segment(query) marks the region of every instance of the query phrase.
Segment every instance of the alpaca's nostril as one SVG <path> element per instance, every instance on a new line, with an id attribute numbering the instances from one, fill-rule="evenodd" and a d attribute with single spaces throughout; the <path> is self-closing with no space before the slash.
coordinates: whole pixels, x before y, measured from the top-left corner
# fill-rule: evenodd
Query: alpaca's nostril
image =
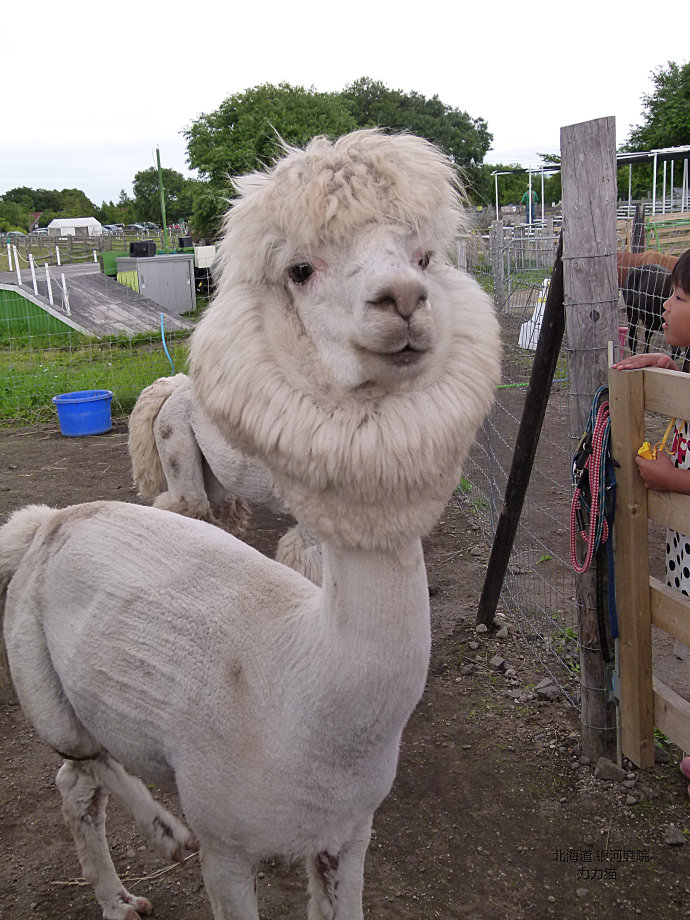
<path id="1" fill-rule="evenodd" d="M 422 308 L 427 304 L 428 294 L 425 286 L 417 284 L 401 285 L 384 289 L 376 293 L 367 303 L 376 308 L 394 311 L 404 318 L 409 319 L 416 310 Z"/>

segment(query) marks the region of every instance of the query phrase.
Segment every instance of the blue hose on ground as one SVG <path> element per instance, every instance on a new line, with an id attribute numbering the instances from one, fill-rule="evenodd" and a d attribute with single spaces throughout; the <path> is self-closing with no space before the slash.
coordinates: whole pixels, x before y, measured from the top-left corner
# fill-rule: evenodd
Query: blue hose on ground
<path id="1" fill-rule="evenodd" d="M 164 314 L 160 312 L 161 328 L 161 336 L 164 349 L 172 370 L 173 376 L 176 373 L 174 365 L 166 344 L 164 329 Z"/>

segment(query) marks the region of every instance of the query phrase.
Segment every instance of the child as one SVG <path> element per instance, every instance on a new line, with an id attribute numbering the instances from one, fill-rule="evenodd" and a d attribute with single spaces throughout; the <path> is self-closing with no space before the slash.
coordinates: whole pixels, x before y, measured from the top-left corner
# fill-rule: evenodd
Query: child
<path id="1" fill-rule="evenodd" d="M 656 459 L 651 460 L 636 456 L 635 461 L 647 489 L 690 494 L 690 422 L 677 420 L 675 425 L 671 455 L 663 451 L 658 452 Z M 665 301 L 663 309 L 663 330 L 666 343 L 671 346 L 690 347 L 690 250 L 686 250 L 679 258 L 672 272 L 671 279 L 672 288 L 670 297 Z M 690 540 L 684 535 L 668 529 L 666 549 L 666 580 L 668 584 L 690 597 Z M 631 356 L 613 365 L 616 369 L 632 369 L 646 367 L 657 367 L 676 370 L 676 365 L 667 353 L 650 353 Z M 690 667 L 690 648 L 677 641 L 673 652 L 680 658 L 686 659 Z M 681 764 L 681 772 L 690 780 L 690 757 L 686 757 Z"/>
<path id="2" fill-rule="evenodd" d="M 637 456 L 635 460 L 646 487 L 653 490 L 668 491 L 690 494 L 690 422 L 678 420 L 674 429 L 671 455 L 660 451 L 654 461 Z M 663 329 L 665 340 L 669 346 L 690 347 L 690 250 L 686 250 L 680 257 L 671 274 L 672 291 L 663 308 Z M 669 530 L 667 538 L 666 564 L 667 568 L 667 584 L 690 597 L 690 541 L 683 535 Z M 676 366 L 670 355 L 662 353 L 651 353 L 630 356 L 613 365 L 617 369 L 631 369 L 645 367 L 658 367 L 675 370 Z M 682 646 L 681 653 L 679 657 L 687 658 L 688 649 Z"/>

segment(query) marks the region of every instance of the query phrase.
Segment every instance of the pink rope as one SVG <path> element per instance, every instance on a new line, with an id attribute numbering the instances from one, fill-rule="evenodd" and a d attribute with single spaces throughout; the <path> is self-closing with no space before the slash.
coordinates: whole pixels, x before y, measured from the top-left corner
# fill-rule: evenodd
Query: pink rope
<path id="1" fill-rule="evenodd" d="M 609 417 L 609 403 L 604 401 L 599 408 L 592 435 L 592 451 L 584 465 L 589 472 L 589 479 L 591 495 L 591 507 L 588 527 L 586 532 L 581 530 L 580 535 L 587 547 L 585 558 L 582 564 L 578 563 L 576 546 L 577 522 L 577 513 L 581 506 L 581 491 L 579 487 L 575 490 L 571 504 L 570 527 L 570 542 L 571 562 L 574 569 L 579 575 L 586 572 L 590 567 L 595 552 L 597 521 L 602 498 L 599 487 L 603 447 L 603 442 Z M 608 538 L 608 525 L 604 517 L 601 542 L 605 543 Z"/>

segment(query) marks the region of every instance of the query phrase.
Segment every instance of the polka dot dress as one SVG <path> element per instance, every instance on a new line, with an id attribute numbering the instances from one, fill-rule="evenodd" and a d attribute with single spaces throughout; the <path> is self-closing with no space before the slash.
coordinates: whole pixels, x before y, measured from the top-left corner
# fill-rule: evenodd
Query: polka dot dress
<path id="1" fill-rule="evenodd" d="M 690 596 L 690 537 L 676 531 L 668 529 L 667 533 L 666 546 L 666 584 L 680 591 L 686 596 Z M 690 469 L 690 422 L 684 421 L 677 424 L 673 433 L 673 443 L 671 452 L 676 468 Z M 674 652 L 679 658 L 686 658 L 690 667 L 690 649 L 682 643 L 676 642 Z"/>

